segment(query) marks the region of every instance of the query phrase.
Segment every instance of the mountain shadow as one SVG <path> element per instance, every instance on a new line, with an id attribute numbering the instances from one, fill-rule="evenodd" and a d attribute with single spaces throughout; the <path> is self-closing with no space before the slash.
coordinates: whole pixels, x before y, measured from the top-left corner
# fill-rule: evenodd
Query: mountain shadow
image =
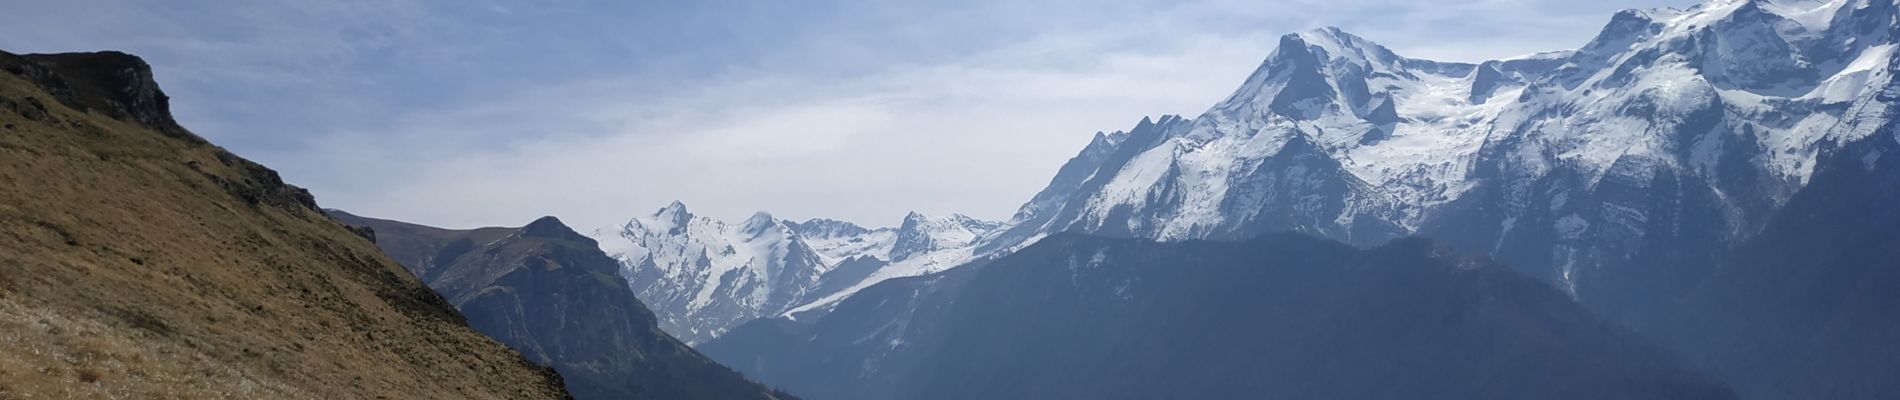
<path id="1" fill-rule="evenodd" d="M 826 399 L 1365 398 L 1463 399 L 1735 399 L 1728 387 L 1697 374 L 1630 332 L 1602 321 L 1559 290 L 1483 258 L 1455 255 L 1433 241 L 1406 238 L 1369 250 L 1293 234 L 1270 235 L 1239 242 L 1190 241 L 1169 243 L 1060 234 L 987 264 L 961 267 L 942 274 L 892 281 L 867 289 L 817 321 L 760 320 L 701 347 L 710 355 L 772 384 Z"/>

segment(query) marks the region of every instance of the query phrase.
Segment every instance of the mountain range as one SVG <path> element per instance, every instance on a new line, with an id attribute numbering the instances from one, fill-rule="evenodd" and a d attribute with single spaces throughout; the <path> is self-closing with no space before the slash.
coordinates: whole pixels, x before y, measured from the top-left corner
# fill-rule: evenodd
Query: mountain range
<path id="1" fill-rule="evenodd" d="M 763 211 L 736 223 L 696 215 L 678 202 L 584 234 L 549 216 L 516 228 L 444 229 L 327 210 L 268 168 L 223 150 L 177 124 L 145 61 L 119 52 L 0 56 L 0 183 L 0 220 L 0 342 L 0 397 L 581 398 L 860 399 L 1269 398 L 1883 399 L 1900 392 L 1900 244 L 1900 92 L 1900 0 L 1709 0 L 1692 8 L 1619 11 L 1581 48 L 1473 63 L 1415 59 L 1334 27 L 1285 35 L 1239 88 L 1200 115 L 1144 118 L 1125 131 L 1098 133 L 1007 221 L 911 213 L 893 226 L 872 227 L 832 219 L 786 220 Z"/>
<path id="2" fill-rule="evenodd" d="M 961 278 L 1048 238 L 1072 233 L 1173 242 L 1209 239 L 1231 241 L 1292 231 L 1370 249 L 1408 237 L 1427 237 L 1457 251 L 1485 253 L 1517 272 L 1555 288 L 1610 324 L 1626 326 L 1750 398 L 1878 398 L 1895 390 L 1885 377 L 1900 373 L 1882 344 L 1900 339 L 1888 317 L 1896 302 L 1896 258 L 1886 257 L 1900 240 L 1887 222 L 1897 209 L 1892 194 L 1895 104 L 1900 96 L 1892 78 L 1900 13 L 1892 0 L 1713 0 L 1690 8 L 1619 11 L 1596 37 L 1578 49 L 1470 64 L 1408 58 L 1363 38 L 1330 27 L 1288 35 L 1238 90 L 1198 117 L 1145 118 L 1129 131 L 1099 134 L 1011 219 L 976 237 L 968 264 L 933 274 L 883 273 L 881 281 L 791 308 L 806 311 L 747 323 L 700 347 L 765 382 L 791 387 L 902 387 L 908 372 L 881 372 L 934 351 L 909 335 L 961 327 L 939 314 L 963 312 Z M 1222 317 L 1228 305 L 1210 306 L 1200 319 Z M 927 393 L 870 392 L 873 396 L 928 397 Z M 996 342 L 1007 349 L 1035 348 Z"/>
<path id="3" fill-rule="evenodd" d="M 1166 117 L 1140 124 L 1126 134 L 1107 135 L 1086 149 L 1000 233 L 985 239 L 988 248 L 1007 248 L 1063 231 L 1158 239 L 1239 238 L 1280 231 L 1302 232 L 1368 247 L 1400 236 L 1428 236 L 1471 250 L 1488 252 L 1526 273 L 1550 282 L 1602 313 L 1619 317 L 1680 294 L 1710 274 L 1720 254 L 1754 237 L 1789 198 L 1806 185 L 1823 150 L 1871 137 L 1886 124 L 1889 104 L 1878 95 L 1892 80 L 1894 9 L 1892 1 L 1756 1 L 1712 1 L 1687 10 L 1644 10 L 1619 12 L 1596 38 L 1579 49 L 1467 65 L 1408 58 L 1332 27 L 1289 35 L 1239 90 L 1196 119 Z"/>
<path id="4" fill-rule="evenodd" d="M 671 323 L 668 330 L 700 342 L 750 316 L 793 310 L 821 312 L 868 283 L 943 269 L 958 262 L 1000 256 L 1061 231 L 1162 240 L 1237 239 L 1290 230 L 1367 247 L 1405 236 L 1430 236 L 1466 250 L 1481 251 L 1565 290 L 1597 312 L 1631 321 L 1686 292 L 1716 271 L 1726 252 L 1756 238 L 1789 198 L 1806 186 L 1825 151 L 1875 136 L 1887 124 L 1891 101 L 1880 96 L 1892 83 L 1895 5 L 1889 0 L 1716 0 L 1687 9 L 1631 10 L 1617 13 L 1597 36 L 1580 48 L 1474 64 L 1412 59 L 1334 27 L 1287 35 L 1239 89 L 1198 117 L 1145 118 L 1128 131 L 1099 134 L 1006 223 L 979 225 L 969 248 L 928 268 L 888 267 L 839 292 L 807 293 L 812 281 L 854 254 L 761 262 L 752 306 L 740 316 Z M 732 261 L 696 265 L 684 259 L 666 275 L 689 285 L 717 287 Z M 630 271 L 650 271 L 637 250 L 621 258 Z M 688 298 L 669 297 L 684 309 L 711 307 Z M 632 230 L 642 237 L 676 236 L 665 230 Z M 739 250 L 736 259 L 756 258 Z"/>
<path id="5" fill-rule="evenodd" d="M 596 230 L 594 236 L 605 250 L 621 262 L 622 272 L 640 298 L 653 306 L 663 328 L 691 344 L 718 336 L 731 327 L 754 319 L 808 311 L 815 306 L 828 304 L 861 288 L 892 277 L 914 276 L 944 270 L 972 260 L 975 238 L 996 228 L 999 224 L 959 215 L 933 217 L 918 213 L 909 213 L 898 227 L 873 229 L 837 220 L 815 219 L 799 222 L 778 219 L 763 211 L 736 225 L 692 214 L 682 203 L 675 202 L 649 215 L 633 219 L 623 225 Z"/>

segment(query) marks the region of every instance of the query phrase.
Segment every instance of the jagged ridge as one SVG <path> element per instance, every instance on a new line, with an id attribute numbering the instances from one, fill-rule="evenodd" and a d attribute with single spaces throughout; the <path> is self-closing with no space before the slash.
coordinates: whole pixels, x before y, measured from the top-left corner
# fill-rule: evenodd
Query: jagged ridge
<path id="1" fill-rule="evenodd" d="M 675 202 L 646 217 L 636 218 L 621 226 L 597 230 L 594 235 L 623 266 L 623 275 L 633 284 L 635 292 L 659 314 L 662 328 L 693 344 L 717 336 L 732 326 L 760 317 L 817 310 L 861 288 L 890 277 L 919 275 L 952 267 L 969 259 L 974 239 L 999 225 L 960 215 L 937 218 L 918 213 L 909 213 L 899 227 L 872 229 L 841 221 L 816 219 L 800 222 L 786 221 L 761 212 L 736 225 L 692 214 L 682 203 Z"/>

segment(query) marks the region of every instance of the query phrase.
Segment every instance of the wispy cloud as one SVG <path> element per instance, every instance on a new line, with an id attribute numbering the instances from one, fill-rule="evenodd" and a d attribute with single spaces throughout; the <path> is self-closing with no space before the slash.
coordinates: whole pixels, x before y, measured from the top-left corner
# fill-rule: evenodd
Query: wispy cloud
<path id="1" fill-rule="evenodd" d="M 835 216 L 870 224 L 892 224 L 908 210 L 1004 218 L 1096 131 L 1126 128 L 1145 115 L 1197 113 L 1226 94 L 1269 52 L 1278 34 L 1319 26 L 1341 26 L 1412 56 L 1469 61 L 1573 47 L 1588 39 L 1615 8 L 1672 5 L 1649 2 L 1478 1 L 1449 4 L 1372 0 L 1195 1 L 1118 3 L 977 1 L 901 5 L 852 1 L 740 1 L 722 4 L 457 2 L 455 7 L 398 1 L 266 2 L 167 2 L 161 7 L 133 0 L 82 0 L 33 4 L 0 16 L 0 46 L 16 52 L 120 48 L 150 57 L 181 108 L 181 118 L 201 133 L 275 167 L 317 193 L 322 204 L 374 215 L 452 226 L 518 224 L 543 214 L 557 214 L 581 226 L 605 225 L 681 198 L 698 211 L 733 219 L 763 208 L 788 217 Z"/>

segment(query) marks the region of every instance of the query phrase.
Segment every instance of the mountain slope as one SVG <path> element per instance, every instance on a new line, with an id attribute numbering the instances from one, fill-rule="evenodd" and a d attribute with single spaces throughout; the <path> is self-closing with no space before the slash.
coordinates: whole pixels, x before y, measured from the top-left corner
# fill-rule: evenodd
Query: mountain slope
<path id="1" fill-rule="evenodd" d="M 1808 182 L 1821 149 L 1874 135 L 1893 102 L 1875 94 L 1892 80 L 1897 8 L 1892 0 L 1713 0 L 1686 10 L 1634 10 L 1618 13 L 1595 39 L 1576 50 L 1470 64 L 1406 58 L 1368 40 L 1331 28 L 1289 35 L 1235 93 L 1196 118 L 1167 117 L 1143 121 L 1127 133 L 1097 137 L 1003 228 L 979 241 L 979 255 L 1006 252 L 1058 231 L 1171 240 L 1230 239 L 1275 232 L 1303 232 L 1368 247 L 1406 234 L 1433 237 L 1472 251 L 1489 251 L 1528 274 L 1553 283 L 1612 318 L 1643 313 L 1684 293 L 1711 273 L 1724 252 L 1758 234 L 1770 216 Z"/>
<path id="2" fill-rule="evenodd" d="M 521 228 L 488 228 L 460 231 L 361 217 L 333 210 L 329 213 L 347 224 L 372 228 L 378 244 L 468 316 L 471 326 L 526 354 L 530 359 L 553 367 L 565 377 L 569 388 L 579 399 L 791 399 L 786 395 L 767 389 L 708 359 L 658 328 L 655 317 L 634 295 L 619 274 L 620 264 L 602 253 L 594 240 L 576 233 L 553 217 L 539 219 Z"/>
<path id="3" fill-rule="evenodd" d="M 1893 312 L 1900 309 L 1900 206 L 1900 142 L 1878 136 L 1837 149 L 1817 169 L 1812 184 L 1796 195 L 1759 236 L 1741 247 L 1720 272 L 1702 284 L 1654 326 L 1655 335 L 1692 356 L 1708 370 L 1730 381 L 1754 399 L 1881 399 L 1900 392 L 1900 353 L 1890 344 L 1900 342 L 1900 321 Z"/>
<path id="4" fill-rule="evenodd" d="M 309 193 L 281 181 L 275 172 L 205 142 L 172 121 L 166 99 L 143 60 L 119 52 L 20 56 L 0 52 L 0 184 L 0 261 L 0 385 L 0 397 L 39 398 L 564 398 L 560 377 L 469 328 L 461 314 L 370 243 L 318 211 Z"/>
<path id="5" fill-rule="evenodd" d="M 708 355 L 752 371 L 768 382 L 836 399 L 1291 398 L 1430 398 L 1497 399 L 1536 398 L 1711 399 L 1734 398 L 1723 386 L 1689 372 L 1626 330 L 1604 323 L 1559 291 L 1486 260 L 1451 255 L 1433 243 L 1409 238 L 1370 250 L 1294 235 L 1278 235 L 1238 242 L 1155 242 L 1062 234 L 990 263 L 924 277 L 889 281 L 866 290 L 816 321 L 761 320 L 705 345 Z M 908 318 L 890 319 L 893 308 Z"/>
<path id="6" fill-rule="evenodd" d="M 783 220 L 761 212 L 736 225 L 692 214 L 682 203 L 675 202 L 650 215 L 632 219 L 625 224 L 594 232 L 604 249 L 622 263 L 624 274 L 638 296 L 653 307 L 663 329 L 693 344 L 718 336 L 733 326 L 761 317 L 820 310 L 861 288 L 892 277 L 915 276 L 953 267 L 972 258 L 972 242 L 998 225 L 964 216 L 933 217 L 917 213 L 907 215 L 900 227 L 871 229 L 840 221 L 816 219 L 800 223 Z"/>

